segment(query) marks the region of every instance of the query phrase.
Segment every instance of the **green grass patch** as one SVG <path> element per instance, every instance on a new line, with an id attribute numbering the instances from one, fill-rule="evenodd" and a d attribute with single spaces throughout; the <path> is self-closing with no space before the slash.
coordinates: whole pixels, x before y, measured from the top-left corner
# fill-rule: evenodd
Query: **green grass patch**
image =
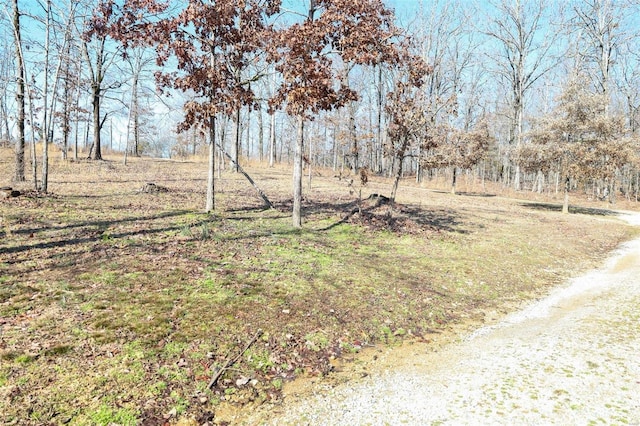
<path id="1" fill-rule="evenodd" d="M 115 424 L 126 426 L 135 426 L 138 422 L 138 414 L 132 410 L 121 408 L 115 408 L 105 405 L 103 405 L 95 411 L 90 413 L 88 416 L 92 423 L 98 426 L 107 426 Z"/>
<path id="2" fill-rule="evenodd" d="M 0 423 L 29 418 L 33 423 L 135 424 L 148 419 L 159 419 L 171 411 L 188 416 L 215 409 L 213 401 L 263 401 L 279 390 L 283 382 L 303 373 L 321 375 L 330 372 L 329 358 L 356 353 L 366 345 L 397 344 L 405 338 L 439 332 L 455 323 L 482 318 L 484 310 L 535 296 L 574 272 L 595 265 L 607 251 L 635 233 L 627 227 L 578 214 L 567 219 L 552 211 L 532 210 L 513 201 L 432 193 L 421 209 L 409 204 L 394 209 L 391 223 L 385 212 L 370 212 L 373 216 L 343 220 L 354 206 L 344 202 L 346 191 L 329 178 L 321 179 L 330 191 L 308 195 L 303 230 L 291 228 L 288 208 L 262 210 L 243 182 L 231 174 L 224 176 L 215 215 L 202 215 L 202 163 L 166 163 L 134 158 L 126 168 L 118 162 L 61 164 L 52 170 L 54 195 L 20 199 L 20 214 L 10 205 L 0 202 L 0 216 L 7 218 L 12 237 L 0 239 L 3 260 L 0 264 L 0 309 L 5 347 L 0 358 L 0 386 L 18 386 L 22 392 L 0 402 Z M 206 387 L 216 368 L 237 357 L 259 328 L 265 333 L 225 372 L 211 391 Z M 287 200 L 290 177 L 263 170 L 274 197 Z M 157 196 L 136 192 L 145 182 L 154 180 L 172 190 Z M 623 313 L 620 324 L 632 323 L 638 315 Z"/>

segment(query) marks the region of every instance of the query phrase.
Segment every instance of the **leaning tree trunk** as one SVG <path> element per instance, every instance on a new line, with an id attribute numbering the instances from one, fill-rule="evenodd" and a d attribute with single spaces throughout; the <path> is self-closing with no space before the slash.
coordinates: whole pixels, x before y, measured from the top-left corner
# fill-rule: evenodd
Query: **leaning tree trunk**
<path id="1" fill-rule="evenodd" d="M 240 165 L 236 164 L 231 155 L 228 154 L 220 144 L 216 142 L 220 155 L 225 157 L 231 162 L 233 166 L 239 170 L 239 173 L 243 174 L 249 182 L 256 190 L 264 202 L 266 207 L 271 208 L 271 209 L 275 208 L 264 192 L 259 188 L 255 182 L 251 177 Z"/>

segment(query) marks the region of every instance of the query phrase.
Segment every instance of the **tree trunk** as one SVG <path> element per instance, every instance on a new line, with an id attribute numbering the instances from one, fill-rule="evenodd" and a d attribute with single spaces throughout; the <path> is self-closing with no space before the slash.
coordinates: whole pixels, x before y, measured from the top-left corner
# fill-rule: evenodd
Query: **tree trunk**
<path id="1" fill-rule="evenodd" d="M 209 119 L 209 128 L 210 137 L 208 159 L 208 176 L 206 198 L 205 212 L 208 213 L 212 212 L 215 208 L 215 182 L 214 178 L 215 174 L 215 116 L 211 115 Z"/>
<path id="2" fill-rule="evenodd" d="M 522 142 L 523 122 L 523 114 L 522 93 L 518 92 L 516 96 L 515 108 L 515 112 L 516 126 L 515 125 L 516 133 L 516 148 L 520 148 Z M 521 169 L 519 164 L 515 164 L 514 185 L 514 189 L 517 191 L 521 190 Z"/>
<path id="3" fill-rule="evenodd" d="M 222 179 L 222 171 L 225 170 L 225 156 L 221 153 L 225 151 L 224 144 L 226 140 L 226 129 L 228 122 L 228 117 L 225 117 L 223 123 L 217 124 L 216 135 L 217 140 L 215 142 L 218 147 L 217 156 L 217 173 L 218 179 Z"/>
<path id="4" fill-rule="evenodd" d="M 74 161 L 78 161 L 78 144 L 79 140 L 80 124 L 79 120 L 76 120 L 75 126 L 74 139 Z"/>
<path id="5" fill-rule="evenodd" d="M 129 105 L 127 118 L 126 129 L 125 143 L 123 164 L 126 165 L 127 163 L 128 155 L 130 147 L 130 131 L 133 112 L 133 84 L 132 86 L 132 98 Z"/>
<path id="6" fill-rule="evenodd" d="M 4 97 L 4 90 L 2 95 L 0 93 L 0 142 L 2 143 L 2 147 L 6 148 L 8 145 L 10 135 L 9 131 L 5 132 L 5 128 L 4 124 L 7 123 L 6 129 L 8 128 L 7 117 L 7 109 L 9 109 L 4 106 L 6 105 Z"/>
<path id="7" fill-rule="evenodd" d="M 384 98 L 382 76 L 382 67 L 380 64 L 378 67 L 377 96 L 377 115 L 376 119 L 377 123 L 376 130 L 376 160 L 375 170 L 379 173 L 382 171 L 383 167 L 382 163 L 383 143 L 382 121 L 382 117 L 384 104 Z"/>
<path id="8" fill-rule="evenodd" d="M 93 138 L 92 149 L 90 150 L 88 158 L 92 158 L 91 151 L 93 151 L 93 158 L 96 160 L 102 160 L 101 143 L 101 129 L 104 122 L 100 117 L 102 87 L 102 83 L 104 78 L 105 66 L 104 62 L 105 56 L 106 37 L 98 40 L 95 61 L 95 67 L 89 52 L 87 42 L 83 42 L 82 50 L 90 76 L 93 116 Z"/>
<path id="9" fill-rule="evenodd" d="M 616 202 L 616 179 L 617 178 L 613 177 L 610 184 L 609 197 L 609 201 L 611 204 L 615 204 Z"/>
<path id="10" fill-rule="evenodd" d="M 569 196 L 570 182 L 570 178 L 566 177 L 565 181 L 564 190 L 564 199 L 562 211 L 563 214 L 568 214 L 569 212 Z"/>
<path id="11" fill-rule="evenodd" d="M 63 94 L 64 98 L 62 117 L 63 146 L 62 153 L 62 159 L 67 161 L 68 155 L 69 144 L 70 130 L 70 111 L 69 104 L 71 100 L 70 97 L 71 90 L 70 88 L 68 62 L 67 63 L 65 73 L 65 82 Z"/>
<path id="12" fill-rule="evenodd" d="M 311 191 L 312 187 L 312 166 L 313 162 L 312 143 L 312 139 L 307 140 L 309 141 L 308 145 L 309 145 L 307 156 L 307 161 L 305 161 L 307 165 L 308 181 L 308 191 Z"/>
<path id="13" fill-rule="evenodd" d="M 270 114 L 270 124 L 269 147 L 269 167 L 273 167 L 276 159 L 276 121 L 275 112 Z"/>
<path id="14" fill-rule="evenodd" d="M 304 137 L 304 116 L 298 116 L 297 136 L 294 161 L 293 178 L 293 203 L 292 222 L 293 226 L 298 228 L 302 227 L 302 184 Z"/>
<path id="15" fill-rule="evenodd" d="M 355 118 L 355 102 L 352 101 L 348 106 L 349 112 L 349 135 L 351 144 L 352 164 L 352 170 L 354 174 L 357 174 L 359 166 L 359 148 L 357 138 L 357 132 Z"/>
<path id="16" fill-rule="evenodd" d="M 31 132 L 31 154 L 32 176 L 33 180 L 34 190 L 39 191 L 38 180 L 38 176 L 37 151 L 36 145 L 37 141 L 36 134 L 34 126 L 30 126 Z M 25 88 L 27 93 L 29 104 L 29 108 L 30 122 L 35 124 L 36 120 L 34 114 L 35 109 L 33 101 L 33 93 L 30 87 L 27 83 L 26 73 L 26 69 L 24 69 L 25 81 Z"/>
<path id="17" fill-rule="evenodd" d="M 422 176 L 423 172 L 421 162 L 421 158 L 422 154 L 420 145 L 419 147 L 418 145 L 418 150 L 416 160 L 416 183 L 419 184 L 422 182 Z"/>
<path id="18" fill-rule="evenodd" d="M 452 179 L 451 194 L 454 195 L 456 194 L 457 174 L 457 168 L 455 165 L 452 170 Z"/>
<path id="19" fill-rule="evenodd" d="M 136 70 L 134 74 L 132 85 L 132 100 L 131 104 L 133 121 L 133 127 L 134 145 L 133 152 L 136 157 L 140 157 L 141 154 L 140 149 L 140 141 L 139 118 L 139 112 L 138 89 L 138 84 L 139 76 Z"/>
<path id="20" fill-rule="evenodd" d="M 246 137 L 245 143 L 246 145 L 246 154 L 245 158 L 250 161 L 251 155 L 251 143 L 252 145 L 251 136 L 251 111 L 249 108 L 247 111 L 246 124 L 246 126 L 243 131 L 245 133 Z"/>
<path id="21" fill-rule="evenodd" d="M 81 74 L 82 73 L 78 72 L 78 76 L 76 84 L 75 97 L 75 130 L 74 153 L 74 161 L 78 161 L 78 147 L 80 127 L 81 118 L 80 115 L 80 96 Z"/>
<path id="22" fill-rule="evenodd" d="M 62 120 L 61 127 L 62 127 L 63 139 L 62 160 L 68 160 L 69 142 L 71 131 L 71 107 L 70 105 L 73 100 L 72 97 L 73 90 L 71 80 L 71 39 L 72 35 L 69 28 L 65 34 L 65 43 L 64 56 L 65 54 L 63 75 L 64 80 L 63 93 Z"/>
<path id="23" fill-rule="evenodd" d="M 101 131 L 100 108 L 100 95 L 101 89 L 99 84 L 95 83 L 92 86 L 93 121 L 93 151 L 95 160 L 102 160 L 101 147 L 101 141 L 100 137 Z M 91 157 L 91 153 L 90 151 L 89 157 Z"/>
<path id="24" fill-rule="evenodd" d="M 237 174 L 239 171 L 239 161 L 241 146 L 241 134 L 240 111 L 240 107 L 237 107 L 234 116 L 234 159 L 235 165 L 234 170 Z"/>
<path id="25" fill-rule="evenodd" d="M 46 5 L 45 38 L 45 51 L 44 76 L 43 99 L 44 108 L 43 127 L 43 143 L 42 166 L 42 176 L 41 189 L 45 194 L 48 190 L 48 159 L 50 135 L 51 130 L 49 127 L 48 115 L 49 111 L 48 101 L 49 67 L 49 53 L 51 17 L 51 1 L 47 0 Z"/>
<path id="26" fill-rule="evenodd" d="M 84 141 L 84 145 L 85 151 L 88 146 L 89 148 L 89 159 L 91 156 L 91 154 L 93 150 L 93 142 L 90 146 L 88 142 L 89 140 L 90 127 L 88 117 L 85 123 Z"/>
<path id="27" fill-rule="evenodd" d="M 22 54 L 21 32 L 20 25 L 20 14 L 18 6 L 18 0 L 14 0 L 14 6 L 13 27 L 16 46 L 16 69 L 17 73 L 16 84 L 16 100 L 18 113 L 17 122 L 17 128 L 18 132 L 15 150 L 15 165 L 14 182 L 25 182 L 25 101 L 25 89 L 24 60 Z"/>
<path id="28" fill-rule="evenodd" d="M 127 165 L 128 156 L 129 144 L 128 139 L 125 140 L 125 145 L 123 159 L 123 165 Z M 120 142 L 121 142 L 121 136 L 120 138 Z M 120 143 L 119 144 L 120 147 Z"/>
<path id="29" fill-rule="evenodd" d="M 259 159 L 262 164 L 264 158 L 264 124 L 263 115 L 262 104 L 260 103 L 258 111 L 257 110 L 258 116 L 258 139 Z"/>
<path id="30" fill-rule="evenodd" d="M 337 171 L 338 163 L 338 147 L 336 135 L 337 130 L 334 126 L 332 133 L 332 154 L 333 152 L 332 168 L 334 172 Z"/>
<path id="31" fill-rule="evenodd" d="M 396 196 L 398 187 L 399 187 L 399 182 L 402 176 L 403 170 L 404 156 L 402 155 L 403 156 L 398 156 L 398 163 L 397 170 L 395 176 L 390 198 L 390 201 L 392 204 L 395 203 Z"/>
<path id="32" fill-rule="evenodd" d="M 5 92 L 3 97 L 2 104 L 2 127 L 4 130 L 4 137 L 5 147 L 8 147 L 8 145 L 11 140 L 11 132 L 9 126 L 9 114 L 7 105 L 6 92 Z"/>

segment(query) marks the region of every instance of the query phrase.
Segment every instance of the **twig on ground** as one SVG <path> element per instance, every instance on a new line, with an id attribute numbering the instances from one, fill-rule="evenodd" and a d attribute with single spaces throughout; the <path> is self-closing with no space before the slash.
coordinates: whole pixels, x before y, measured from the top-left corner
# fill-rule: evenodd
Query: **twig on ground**
<path id="1" fill-rule="evenodd" d="M 230 369 L 258 339 L 262 336 L 263 332 L 262 330 L 258 330 L 254 336 L 247 344 L 241 352 L 234 358 L 229 360 L 220 368 L 217 371 L 212 378 L 208 385 L 208 389 L 211 389 L 217 382 L 224 372 Z"/>

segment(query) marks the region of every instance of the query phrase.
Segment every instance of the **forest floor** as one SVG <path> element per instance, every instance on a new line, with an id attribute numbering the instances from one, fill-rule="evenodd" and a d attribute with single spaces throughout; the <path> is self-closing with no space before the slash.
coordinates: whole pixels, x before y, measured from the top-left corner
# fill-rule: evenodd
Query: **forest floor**
<path id="1" fill-rule="evenodd" d="M 559 202 L 550 195 L 503 193 L 462 178 L 461 193 L 452 195 L 432 181 L 421 185 L 403 179 L 395 207 L 361 196 L 389 193 L 390 181 L 373 175 L 366 186 L 326 170 L 314 171 L 310 189 L 305 181 L 304 229 L 290 227 L 290 173 L 287 168 L 245 167 L 277 207 L 268 211 L 243 177 L 225 170 L 217 183 L 216 214 L 203 214 L 206 167 L 203 162 L 132 159 L 126 167 L 116 157 L 105 161 L 52 162 L 48 195 L 36 194 L 23 184 L 21 197 L 0 200 L 0 424 L 232 424 L 260 404 L 281 402 L 284 384 L 323 380 L 341 380 L 341 372 L 376 354 L 377 349 L 413 342 L 438 348 L 458 333 L 499 317 L 582 271 L 598 266 L 610 251 L 639 232 L 616 218 L 608 203 L 575 198 L 571 215 L 561 215 Z M 0 150 L 0 186 L 10 185 L 12 153 Z M 167 191 L 148 193 L 140 190 L 151 181 Z M 637 204 L 620 202 L 614 207 L 633 209 Z"/>

